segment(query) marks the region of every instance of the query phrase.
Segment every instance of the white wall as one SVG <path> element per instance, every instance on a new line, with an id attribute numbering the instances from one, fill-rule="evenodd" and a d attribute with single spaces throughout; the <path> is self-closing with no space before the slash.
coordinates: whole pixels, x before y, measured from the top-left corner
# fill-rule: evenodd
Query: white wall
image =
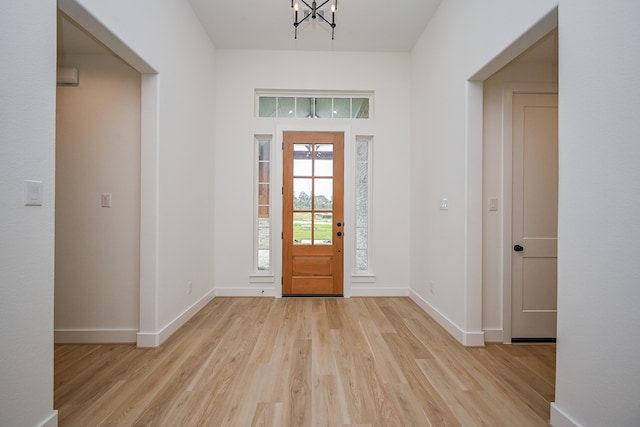
<path id="1" fill-rule="evenodd" d="M 212 296 L 214 195 L 215 75 L 215 50 L 188 3 L 177 1 L 158 2 L 150 0 L 131 2 L 124 0 L 105 2 L 98 0 L 61 0 L 59 4 L 62 10 L 138 70 L 147 73 L 155 71 L 157 75 L 143 74 L 142 78 L 141 275 L 141 302 L 139 345 L 157 345 Z M 189 293 L 188 282 L 192 282 L 193 292 Z"/>
<path id="2" fill-rule="evenodd" d="M 57 87 L 56 164 L 56 190 L 55 342 L 135 342 L 139 324 L 140 204 L 140 111 L 141 81 L 140 74 L 116 57 L 106 52 L 101 55 L 67 55 L 59 59 L 58 66 L 76 66 L 80 73 L 80 85 L 76 87 Z M 111 193 L 112 208 L 101 208 L 101 193 Z"/>
<path id="3" fill-rule="evenodd" d="M 482 137 L 474 139 L 467 130 L 468 94 L 477 90 L 467 85 L 467 81 L 482 69 L 554 8 L 556 1 L 516 2 L 505 0 L 494 0 L 490 2 L 472 2 L 460 0 L 443 2 L 412 51 L 412 108 L 411 179 L 412 193 L 419 191 L 422 196 L 411 198 L 411 287 L 414 299 L 462 342 L 479 344 L 483 343 L 481 305 L 481 242 L 479 238 L 481 223 L 481 194 L 471 194 L 471 190 L 481 193 L 481 159 L 467 157 L 469 153 L 481 153 L 481 147 L 469 147 L 466 143 L 481 145 Z M 441 198 L 448 198 L 450 208 L 446 211 L 438 210 Z"/>
<path id="4" fill-rule="evenodd" d="M 640 120 L 640 54 L 638 48 L 640 44 L 640 8 L 637 2 L 597 0 L 586 2 L 578 0 L 562 0 L 559 17 L 560 62 L 559 69 L 559 161 L 560 169 L 558 259 L 558 325 L 556 401 L 552 409 L 552 423 L 556 426 L 640 426 L 640 366 L 638 362 L 640 321 L 640 263 L 638 253 L 640 246 Z"/>
<path id="5" fill-rule="evenodd" d="M 346 277 L 345 294 L 407 294 L 409 279 L 409 236 L 408 213 L 410 193 L 407 160 L 409 156 L 409 109 L 410 95 L 408 54 L 374 53 L 352 53 L 273 51 L 217 51 L 218 67 L 218 81 L 216 151 L 216 249 L 215 278 L 217 292 L 231 295 L 258 294 L 265 284 L 250 284 L 250 276 L 253 272 L 253 185 L 254 175 L 253 134 L 274 134 L 284 129 L 309 130 L 349 130 L 344 147 L 354 146 L 356 135 L 373 136 L 373 268 L 376 275 L 374 283 L 351 283 L 351 277 Z M 354 91 L 367 90 L 375 92 L 375 118 L 370 120 L 254 119 L 254 89 Z M 279 264 L 275 261 L 276 282 L 267 287 L 268 293 L 277 295 L 280 290 Z M 280 237 L 281 218 L 276 216 L 273 220 L 274 237 Z M 274 189 L 273 205 L 281 203 L 281 193 Z M 354 223 L 346 221 L 346 245 L 349 241 L 348 228 Z M 274 171 L 274 183 L 281 182 L 281 175 Z M 346 191 L 346 205 L 353 196 Z M 346 165 L 347 175 L 354 171 Z M 276 135 L 274 144 L 280 140 Z"/>
<path id="6" fill-rule="evenodd" d="M 44 0 L 28 0 L 4 4 L 0 19 L 0 150 L 0 394 L 0 426 L 33 426 L 48 422 L 52 426 L 57 424 L 57 416 L 53 409 L 53 320 L 55 160 L 55 125 L 56 11 L 55 2 Z M 43 181 L 43 206 L 24 206 L 23 183 L 25 179 Z"/>
<path id="7" fill-rule="evenodd" d="M 511 206 L 506 206 L 505 186 L 511 188 L 505 180 L 511 180 L 511 176 L 504 176 L 505 164 L 511 160 L 503 158 L 510 150 L 505 151 L 503 136 L 503 127 L 504 91 L 514 89 L 539 88 L 538 83 L 552 87 L 557 84 L 557 59 L 540 62 L 535 50 L 524 55 L 484 81 L 483 126 L 483 202 L 482 217 L 483 221 L 482 280 L 482 323 L 486 341 L 495 341 L 502 342 L 504 338 L 503 299 L 503 286 L 510 286 L 510 277 L 503 277 L 503 261 L 509 264 L 510 260 L 505 258 L 503 224 L 503 217 L 511 217 Z M 488 211 L 488 197 L 498 197 L 498 211 Z"/>

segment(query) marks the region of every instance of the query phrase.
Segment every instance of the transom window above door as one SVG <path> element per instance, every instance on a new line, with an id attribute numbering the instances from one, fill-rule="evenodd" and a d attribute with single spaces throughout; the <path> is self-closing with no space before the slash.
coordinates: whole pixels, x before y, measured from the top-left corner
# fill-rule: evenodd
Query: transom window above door
<path id="1" fill-rule="evenodd" d="M 291 92 L 285 93 L 280 92 L 260 91 L 256 90 L 256 115 L 261 118 L 292 118 L 335 119 L 368 119 L 372 117 L 373 92 L 354 93 L 353 92 L 341 94 L 335 93 L 316 93 L 312 94 Z"/>

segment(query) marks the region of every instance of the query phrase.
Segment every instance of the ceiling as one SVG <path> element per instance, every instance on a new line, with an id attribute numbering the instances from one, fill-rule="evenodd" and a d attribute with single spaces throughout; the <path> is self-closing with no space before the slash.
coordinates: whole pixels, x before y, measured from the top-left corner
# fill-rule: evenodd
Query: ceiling
<path id="1" fill-rule="evenodd" d="M 336 15 L 335 39 L 331 41 L 331 28 L 325 23 L 316 22 L 301 24 L 298 28 L 298 39 L 294 40 L 294 13 L 289 0 L 189 0 L 193 8 L 217 49 L 301 50 L 348 51 L 410 51 L 432 17 L 442 0 L 395 0 L 391 1 L 371 0 L 339 0 Z M 299 4 L 301 18 L 302 10 L 306 8 L 301 0 L 296 0 Z M 336 0 L 330 0 L 325 7 L 329 16 L 328 7 Z M 319 0 L 318 5 L 325 1 Z M 308 5 L 312 0 L 306 0 Z"/>
<path id="2" fill-rule="evenodd" d="M 338 0 L 337 23 L 335 41 L 331 41 L 330 28 L 327 24 L 311 24 L 299 27 L 298 41 L 293 38 L 293 15 L 290 0 L 277 0 L 278 5 L 274 5 L 275 0 L 237 0 L 233 1 L 211 0 L 189 0 L 215 45 L 219 49 L 322 50 L 353 51 L 409 51 L 413 46 L 442 0 L 394 0 L 393 7 L 385 6 L 382 1 L 368 0 Z M 62 54 L 112 54 L 108 49 L 63 14 L 58 13 L 58 51 Z M 557 29 L 543 38 L 520 56 L 519 60 L 530 62 L 557 62 L 558 46 Z"/>
<path id="3" fill-rule="evenodd" d="M 298 28 L 298 40 L 294 39 L 293 12 L 290 0 L 188 0 L 197 16 L 217 49 L 293 50 L 332 51 L 358 51 L 403 52 L 410 51 L 442 0 L 394 0 L 392 5 L 387 2 L 373 0 L 338 0 L 336 19 L 335 38 L 331 41 L 331 28 L 326 23 L 312 22 L 300 24 Z M 60 12 L 58 22 L 58 51 L 67 54 L 105 54 L 104 47 Z M 301 0 L 296 0 L 300 7 L 299 17 L 306 8 Z M 329 18 L 329 6 L 336 0 L 330 0 L 324 8 Z M 312 0 L 306 0 L 309 5 Z"/>

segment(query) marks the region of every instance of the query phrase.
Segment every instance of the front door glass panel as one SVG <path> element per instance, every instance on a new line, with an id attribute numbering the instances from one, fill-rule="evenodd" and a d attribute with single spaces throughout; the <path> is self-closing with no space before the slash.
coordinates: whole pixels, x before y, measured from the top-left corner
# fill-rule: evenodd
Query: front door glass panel
<path id="1" fill-rule="evenodd" d="M 299 177 L 311 177 L 313 164 L 312 157 L 312 144 L 294 144 L 293 175 Z"/>
<path id="2" fill-rule="evenodd" d="M 294 144 L 293 167 L 293 245 L 332 245 L 333 239 L 333 144 Z"/>
<path id="3" fill-rule="evenodd" d="M 333 225 L 332 227 L 333 214 L 330 212 L 316 212 L 314 215 L 314 245 L 329 245 L 333 244 Z"/>
<path id="4" fill-rule="evenodd" d="M 315 152 L 314 161 L 314 176 L 319 177 L 333 177 L 333 145 L 329 144 L 316 144 L 314 148 Z"/>
<path id="5" fill-rule="evenodd" d="M 312 211 L 312 196 L 313 192 L 312 187 L 312 182 L 313 182 L 311 178 L 293 178 L 293 190 L 294 194 L 293 205 L 294 211 Z"/>

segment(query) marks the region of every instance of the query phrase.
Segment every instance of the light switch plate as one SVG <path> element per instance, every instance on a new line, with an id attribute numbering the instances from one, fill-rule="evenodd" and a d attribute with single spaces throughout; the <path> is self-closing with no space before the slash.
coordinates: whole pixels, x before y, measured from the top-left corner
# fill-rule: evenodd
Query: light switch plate
<path id="1" fill-rule="evenodd" d="M 488 200 L 488 210 L 491 211 L 497 211 L 498 207 L 498 199 L 495 197 L 490 197 Z"/>
<path id="2" fill-rule="evenodd" d="M 43 196 L 42 181 L 24 180 L 24 202 L 25 206 L 42 206 Z"/>
<path id="3" fill-rule="evenodd" d="M 101 196 L 101 206 L 104 208 L 110 208 L 111 206 L 111 193 L 102 193 Z"/>
<path id="4" fill-rule="evenodd" d="M 440 199 L 440 210 L 448 210 L 448 199 L 446 198 L 442 198 L 444 199 Z"/>

